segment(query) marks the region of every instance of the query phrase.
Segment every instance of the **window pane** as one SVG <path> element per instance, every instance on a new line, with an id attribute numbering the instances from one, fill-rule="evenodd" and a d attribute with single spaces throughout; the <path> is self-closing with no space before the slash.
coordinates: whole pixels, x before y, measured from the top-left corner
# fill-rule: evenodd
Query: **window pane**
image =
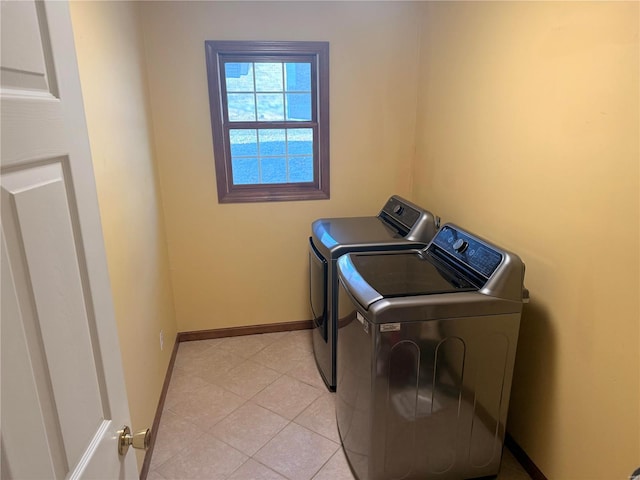
<path id="1" fill-rule="evenodd" d="M 255 63 L 256 91 L 259 92 L 283 92 L 283 63 Z"/>
<path id="2" fill-rule="evenodd" d="M 254 92 L 253 75 L 253 63 L 224 63 L 225 68 L 226 88 L 228 92 Z"/>
<path id="3" fill-rule="evenodd" d="M 232 176 L 234 185 L 251 184 L 255 184 L 259 183 L 259 163 L 257 158 L 232 158 Z"/>
<path id="4" fill-rule="evenodd" d="M 257 139 L 257 132 L 255 129 L 251 130 L 242 130 L 234 129 L 229 131 L 231 153 L 232 157 L 243 156 L 258 156 Z"/>
<path id="5" fill-rule="evenodd" d="M 287 183 L 287 170 L 286 157 L 282 156 L 283 157 L 269 157 L 261 159 L 262 175 L 262 183 Z"/>
<path id="6" fill-rule="evenodd" d="M 267 201 L 313 200 L 329 198 L 329 128 L 328 121 L 329 91 L 329 42 L 298 42 L 212 41 L 206 40 L 205 47 L 216 179 L 219 203 Z"/>
<path id="7" fill-rule="evenodd" d="M 286 91 L 296 91 L 311 92 L 311 63 L 285 63 Z"/>
<path id="8" fill-rule="evenodd" d="M 313 129 L 288 129 L 288 141 L 287 143 L 289 155 L 295 154 L 302 155 L 313 155 Z"/>
<path id="9" fill-rule="evenodd" d="M 282 94 L 257 94 L 257 99 L 258 121 L 280 121 L 284 120 L 284 102 Z"/>
<path id="10" fill-rule="evenodd" d="M 228 109 L 229 121 L 256 121 L 255 110 L 255 99 L 253 94 L 227 94 L 228 102 Z"/>
<path id="11" fill-rule="evenodd" d="M 286 102 L 287 110 L 286 108 L 287 120 L 310 121 L 311 119 L 311 94 L 303 93 L 288 94 L 286 96 Z"/>
<path id="12" fill-rule="evenodd" d="M 302 156 L 300 157 L 290 157 L 289 162 L 289 182 L 313 182 L 313 160 L 311 156 Z"/>
<path id="13" fill-rule="evenodd" d="M 259 131 L 260 149 L 260 156 L 282 155 L 286 155 L 286 137 L 284 129 L 267 129 Z"/>

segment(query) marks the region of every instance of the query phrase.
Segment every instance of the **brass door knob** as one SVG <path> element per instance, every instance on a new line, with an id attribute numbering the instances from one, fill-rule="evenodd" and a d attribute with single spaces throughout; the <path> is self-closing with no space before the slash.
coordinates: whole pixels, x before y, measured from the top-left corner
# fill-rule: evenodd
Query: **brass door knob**
<path id="1" fill-rule="evenodd" d="M 132 435 L 129 426 L 125 426 L 119 431 L 118 452 L 121 455 L 125 455 L 130 447 L 128 446 L 133 446 L 133 448 L 146 450 L 149 446 L 151 437 L 149 429 L 139 431 Z"/>

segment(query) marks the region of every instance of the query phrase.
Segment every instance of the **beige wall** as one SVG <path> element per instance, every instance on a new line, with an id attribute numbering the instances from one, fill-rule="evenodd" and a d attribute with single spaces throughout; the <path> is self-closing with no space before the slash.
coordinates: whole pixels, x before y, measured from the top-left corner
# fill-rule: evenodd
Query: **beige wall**
<path id="1" fill-rule="evenodd" d="M 526 284 L 532 295 L 523 318 L 508 429 L 549 479 L 602 479 L 625 478 L 640 465 L 639 248 L 639 72 L 638 3 L 592 2 L 440 2 L 423 5 L 414 197 L 440 213 L 445 221 L 454 221 L 520 254 L 527 264 Z"/>
<path id="2" fill-rule="evenodd" d="M 156 147 L 166 219 L 178 329 L 186 331 L 303 320 L 310 318 L 308 296 L 307 241 L 312 220 L 320 217 L 376 214 L 391 193 L 409 195 L 414 136 L 418 46 L 418 20 L 416 3 L 388 3 L 296 2 L 150 2 L 141 4 Z M 204 40 L 313 40 L 330 42 L 331 200 L 320 201 L 221 205 L 217 203 L 204 50 Z"/>
<path id="3" fill-rule="evenodd" d="M 133 429 L 151 427 L 176 335 L 176 326 L 163 221 L 153 158 L 153 146 L 148 109 L 141 33 L 133 4 L 121 2 L 83 2 L 71 2 L 71 11 L 90 142 L 95 173 L 109 269 Z M 160 350 L 159 331 L 164 330 L 164 351 Z M 140 468 L 143 457 L 142 451 L 136 451 Z"/>
<path id="4" fill-rule="evenodd" d="M 308 319 L 306 241 L 312 219 L 325 216 L 369 215 L 375 213 L 390 194 L 399 193 L 521 255 L 527 264 L 526 283 L 532 298 L 523 318 L 508 429 L 548 478 L 624 478 L 640 464 L 639 250 L 640 246 L 638 2 L 590 2 L 146 2 L 139 5 L 140 26 L 130 3 L 71 3 L 89 129 L 134 427 L 150 424 L 170 351 L 158 352 L 158 333 L 161 327 L 170 346 L 176 332 Z M 325 40 L 331 42 L 331 199 L 327 201 L 218 205 L 215 188 L 204 52 L 206 39 Z M 160 207 L 153 163 L 154 149 L 163 201 Z M 161 207 L 165 215 L 170 270 L 165 249 Z M 173 322 L 172 283 L 177 321 Z M 608 263 L 595 262 L 606 251 Z M 144 82 L 149 81 L 149 109 Z"/>

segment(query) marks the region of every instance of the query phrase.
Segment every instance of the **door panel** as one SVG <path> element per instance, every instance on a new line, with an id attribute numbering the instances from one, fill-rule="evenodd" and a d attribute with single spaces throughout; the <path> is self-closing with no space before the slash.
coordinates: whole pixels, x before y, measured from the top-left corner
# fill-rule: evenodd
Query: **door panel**
<path id="1" fill-rule="evenodd" d="M 53 399 L 46 375 L 46 366 L 43 361 L 41 349 L 36 345 L 32 354 L 29 350 L 28 338 L 39 343 L 33 323 L 23 322 L 18 304 L 17 292 L 14 285 L 5 239 L 2 234 L 2 280 L 1 284 L 2 290 L 2 344 L 1 348 L 2 362 L 1 380 L 2 384 L 2 409 L 12 415 L 2 414 L 2 478 L 64 478 L 68 468 L 61 439 L 50 439 L 49 436 L 59 434 L 60 430 L 53 408 Z M 21 451 L 28 444 L 32 455 L 26 456 Z"/>
<path id="2" fill-rule="evenodd" d="M 3 224 L 15 234 L 8 241 L 8 255 L 14 270 L 22 270 L 20 277 L 26 282 L 20 286 L 19 309 L 25 311 L 28 304 L 33 305 L 32 330 L 35 338 L 27 338 L 27 343 L 44 359 L 52 390 L 46 394 L 56 403 L 67 464 L 76 464 L 104 417 L 99 381 L 103 375 L 96 370 L 89 325 L 89 317 L 85 307 L 84 294 L 75 237 L 70 215 L 66 184 L 60 161 L 52 164 L 38 165 L 7 173 L 2 176 L 2 192 Z M 74 431 L 73 435 L 62 436 L 62 431 Z M 76 392 L 71 397 L 67 392 Z"/>
<path id="3" fill-rule="evenodd" d="M 0 174 L 2 250 L 2 307 L 0 351 L 2 478 L 93 478 L 126 479 L 138 477 L 134 453 L 120 457 L 117 452 L 117 430 L 130 422 L 103 241 L 68 7 L 65 2 L 1 2 L 2 40 L 1 72 L 2 157 Z"/>
<path id="4" fill-rule="evenodd" d="M 34 93 L 49 94 L 55 97 L 57 93 L 50 83 L 52 76 L 48 73 L 52 64 L 51 45 L 47 26 L 45 9 L 43 4 L 29 1 L 17 2 L 13 1 L 3 2 L 1 4 L 1 14 L 3 18 L 1 37 L 1 49 L 2 65 L 0 69 L 0 85 L 4 90 L 13 89 L 24 92 L 30 91 Z M 15 48 L 15 44 L 21 45 L 19 49 Z"/>

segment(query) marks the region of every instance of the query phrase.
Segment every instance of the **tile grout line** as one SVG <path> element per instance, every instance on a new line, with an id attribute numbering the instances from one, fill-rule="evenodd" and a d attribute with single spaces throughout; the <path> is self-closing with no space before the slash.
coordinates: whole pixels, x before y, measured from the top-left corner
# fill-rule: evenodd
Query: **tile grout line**
<path id="1" fill-rule="evenodd" d="M 313 478 L 335 454 L 340 447 L 334 440 L 298 422 L 305 412 L 326 393 L 318 385 L 297 377 L 292 374 L 276 370 L 252 358 L 282 338 L 278 338 L 260 348 L 248 356 L 238 355 L 235 348 L 221 348 L 223 343 L 206 347 L 199 351 L 188 353 L 185 358 L 185 351 L 182 352 L 180 364 L 184 364 L 185 368 L 175 367 L 183 371 L 183 380 L 197 380 L 205 384 L 192 391 L 187 390 L 183 395 L 189 397 L 194 393 L 205 389 L 210 386 L 219 388 L 240 398 L 243 402 L 213 424 L 205 431 L 200 430 L 198 439 L 207 435 L 246 457 L 243 463 L 236 468 L 229 474 L 230 476 L 239 469 L 251 459 L 270 471 L 274 471 L 273 468 L 259 461 L 255 456 L 285 429 L 293 424 L 312 435 L 318 436 L 336 447 L 326 460 L 313 473 Z M 215 348 L 219 348 L 227 353 L 243 358 L 236 367 L 248 361 L 279 374 L 272 381 L 250 396 L 241 395 L 229 389 L 220 381 L 208 379 L 192 372 L 188 365 L 201 360 Z M 263 443 L 253 455 L 249 455 L 213 433 L 214 428 L 239 409 L 248 404 L 252 404 L 269 412 L 286 421 L 282 426 L 275 430 L 269 439 Z M 284 417 L 279 413 L 266 406 L 261 405 L 254 400 L 259 394 L 284 377 L 291 381 L 304 386 L 316 392 L 311 401 L 298 413 L 292 419 Z M 154 465 L 153 472 L 159 476 L 164 477 L 159 469 L 166 465 L 186 450 L 187 445 L 173 452 L 160 464 Z M 177 400 L 175 404 L 165 410 L 184 422 L 194 427 L 199 427 L 198 423 L 189 418 L 183 416 L 174 410 L 175 406 L 187 400 Z M 312 354 L 307 347 L 294 347 L 292 348 L 302 354 Z"/>
<path id="2" fill-rule="evenodd" d="M 201 386 L 192 391 L 186 386 L 185 391 L 176 393 L 174 399 L 178 399 L 172 407 L 167 407 L 165 411 L 169 411 L 179 419 L 189 425 L 189 427 L 198 429 L 200 425 L 194 420 L 200 415 L 210 421 L 215 419 L 219 413 L 235 404 L 234 397 L 224 398 L 224 403 L 220 404 L 223 410 L 208 413 L 200 411 L 204 402 L 200 399 L 193 403 L 198 406 L 198 410 L 188 419 L 172 410 L 176 405 L 190 400 L 196 392 L 201 391 L 209 387 L 215 387 L 214 393 L 219 390 L 236 397 L 242 402 L 221 418 L 216 420 L 205 430 L 198 430 L 198 439 L 207 435 L 218 443 L 214 445 L 225 445 L 223 451 L 228 448 L 247 458 L 239 465 L 234 467 L 235 461 L 231 463 L 227 461 L 221 464 L 227 465 L 224 472 L 229 472 L 228 468 L 233 468 L 232 472 L 223 474 L 225 479 L 233 478 L 234 474 L 251 460 L 257 464 L 251 467 L 247 466 L 249 472 L 253 468 L 265 469 L 266 478 L 272 478 L 267 472 L 273 472 L 282 477 L 291 480 L 298 480 L 303 477 L 293 473 L 295 468 L 301 468 L 304 472 L 304 478 L 311 480 L 323 478 L 353 478 L 346 459 L 336 458 L 342 448 L 341 444 L 328 436 L 330 430 L 324 429 L 325 433 L 321 433 L 299 422 L 304 421 L 320 430 L 324 428 L 325 421 L 328 417 L 329 406 L 320 404 L 313 406 L 321 400 L 326 400 L 322 397 L 328 394 L 322 387 L 299 378 L 292 374 L 294 367 L 290 367 L 286 373 L 255 360 L 254 357 L 278 342 L 282 342 L 282 355 L 291 355 L 291 358 L 301 358 L 297 355 L 305 355 L 304 362 L 300 364 L 301 368 L 296 369 L 301 376 L 310 378 L 307 363 L 310 359 L 305 356 L 313 356 L 313 351 L 309 349 L 309 338 L 306 333 L 294 336 L 288 332 L 266 344 L 248 356 L 240 355 L 235 352 L 242 351 L 242 345 L 240 341 L 228 342 L 228 338 L 214 339 L 215 343 L 206 347 L 204 343 L 190 349 L 186 349 L 178 353 L 185 354 L 179 363 L 186 367 L 183 369 L 176 366 L 176 370 L 183 370 L 181 374 L 172 376 L 171 383 L 183 375 L 180 386 L 181 390 L 191 379 L 197 383 L 204 382 Z M 250 405 L 258 407 L 284 420 L 282 425 L 264 436 L 269 438 L 261 444 L 252 455 L 247 454 L 227 441 L 213 433 L 217 426 L 227 419 L 229 423 L 219 430 L 222 435 L 226 428 L 230 432 L 234 432 L 234 423 L 242 417 L 229 420 L 229 418 L 240 409 Z M 250 396 L 240 395 L 227 388 L 222 380 L 212 375 L 213 380 L 206 379 L 198 375 L 194 375 L 190 372 L 196 371 L 202 373 L 212 369 L 217 369 L 224 372 L 225 365 L 238 361 L 233 367 L 226 370 L 228 372 L 248 361 L 267 369 L 275 372 L 279 375 Z M 260 404 L 255 401 L 256 397 L 286 377 L 292 388 L 298 384 L 304 386 L 303 390 L 312 389 L 319 392 L 306 406 L 291 419 L 286 417 L 269 407 Z M 268 461 L 285 469 L 289 472 L 286 476 L 277 469 L 262 462 L 255 457 L 287 429 L 294 426 L 296 432 L 308 432 L 303 435 L 311 434 L 314 442 L 320 442 L 316 445 L 322 445 L 322 449 L 316 449 L 317 452 L 323 451 L 321 455 L 317 453 L 315 459 L 319 461 L 329 452 L 333 452 L 316 468 L 316 461 L 311 461 L 306 463 L 286 464 L 287 455 L 292 457 L 299 455 L 295 445 L 288 446 L 291 441 L 297 439 L 291 430 L 284 436 L 280 436 L 280 442 L 276 441 L 271 446 L 270 450 L 265 450 L 261 458 L 265 458 L 279 448 L 283 455 L 280 460 L 272 462 L 269 456 Z M 176 466 L 180 464 L 182 469 L 190 465 L 185 459 L 196 457 L 188 455 L 188 450 L 196 444 L 182 446 L 173 452 L 159 465 L 154 465 L 150 473 L 158 476 L 154 478 L 166 478 L 157 469 L 171 462 L 176 462 L 170 471 L 176 471 Z M 236 444 L 243 445 L 242 435 L 246 436 L 247 422 L 235 428 L 242 428 L 241 432 L 245 432 L 238 436 L 231 433 L 228 439 L 233 441 L 237 438 Z M 212 460 L 201 455 L 205 450 L 200 449 L 200 457 L 206 462 L 201 464 L 204 469 L 200 471 L 204 473 L 207 468 L 215 468 L 216 463 L 206 463 Z M 499 480 L 519 478 L 515 472 L 504 471 L 504 476 L 498 475 Z M 278 360 L 277 354 L 280 349 L 273 347 L 270 353 L 272 359 Z M 272 400 L 276 406 L 278 397 L 274 389 Z M 248 345 L 256 346 L 257 339 L 250 339 Z M 223 361 L 222 366 L 215 365 L 216 358 Z M 220 461 L 219 454 L 215 454 L 216 462 Z M 188 470 L 184 470 L 185 478 L 189 476 Z M 215 452 L 215 448 L 212 443 L 210 452 Z M 335 394 L 333 394 L 333 402 L 335 410 Z M 286 361 L 284 365 L 280 360 L 279 365 L 286 367 Z M 302 449 L 299 453 L 309 454 Z M 170 453 L 165 450 L 160 450 L 164 454 Z M 166 416 L 159 424 L 165 423 Z M 217 355 L 218 350 L 225 355 Z M 295 406 L 295 401 L 287 403 Z M 293 395 L 297 394 L 296 390 L 292 390 Z M 261 381 L 260 377 L 256 377 L 256 381 Z M 226 343 L 228 348 L 221 348 Z M 246 377 L 245 382 L 249 381 L 250 377 Z M 335 473 L 337 468 L 342 473 Z M 252 445 L 249 440 L 246 445 Z M 516 459 L 516 465 L 521 466 Z M 331 472 L 332 477 L 326 476 Z M 265 434 L 263 429 L 260 435 Z M 171 392 L 171 386 L 167 389 Z M 183 413 L 189 413 L 186 409 Z M 257 428 L 254 432 L 260 432 Z M 248 335 L 244 338 L 253 337 Z M 214 397 L 220 401 L 218 396 Z M 247 434 L 251 435 L 253 430 Z M 265 355 L 265 360 L 269 356 Z M 231 456 L 235 458 L 235 453 Z M 308 410 L 313 407 L 312 411 Z"/>

